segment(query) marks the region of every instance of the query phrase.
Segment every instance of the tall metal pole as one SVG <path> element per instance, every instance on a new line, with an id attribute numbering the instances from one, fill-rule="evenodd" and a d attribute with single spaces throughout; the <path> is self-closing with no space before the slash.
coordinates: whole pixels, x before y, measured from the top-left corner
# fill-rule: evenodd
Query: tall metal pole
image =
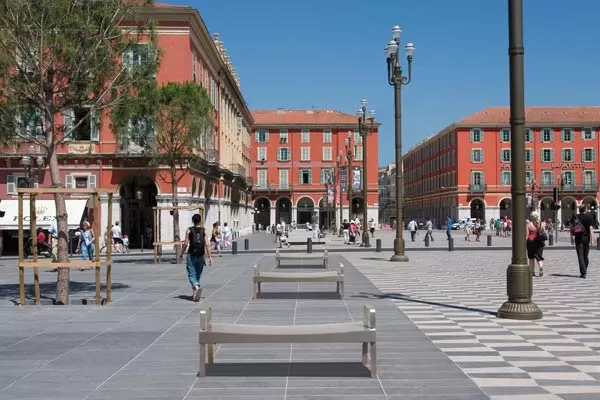
<path id="1" fill-rule="evenodd" d="M 396 236 L 394 240 L 394 254 L 389 261 L 407 262 L 409 260 L 405 253 L 405 242 L 403 236 L 403 210 L 404 206 L 403 189 L 402 147 L 402 134 L 401 111 L 401 89 L 402 85 L 401 68 L 399 63 L 395 61 L 393 69 L 394 102 L 395 110 L 395 152 L 396 174 Z"/>
<path id="2" fill-rule="evenodd" d="M 368 127 L 362 126 L 363 132 L 361 132 L 362 136 L 363 144 L 362 156 L 363 160 L 363 169 L 361 174 L 363 198 L 364 199 L 363 208 L 362 235 L 361 246 L 366 248 L 370 246 L 367 217 L 368 219 L 368 201 L 367 178 L 367 145 Z"/>
<path id="3" fill-rule="evenodd" d="M 542 312 L 532 300 L 532 273 L 528 265 L 526 250 L 525 206 L 526 200 L 525 171 L 525 150 L 524 146 L 525 132 L 524 70 L 523 23 L 523 9 L 522 0 L 508 0 L 509 24 L 510 101 L 511 149 L 511 189 L 512 201 L 514 205 L 513 210 L 512 261 L 507 270 L 507 288 L 508 300 L 500 307 L 496 317 L 521 320 L 534 320 L 542 318 Z"/>

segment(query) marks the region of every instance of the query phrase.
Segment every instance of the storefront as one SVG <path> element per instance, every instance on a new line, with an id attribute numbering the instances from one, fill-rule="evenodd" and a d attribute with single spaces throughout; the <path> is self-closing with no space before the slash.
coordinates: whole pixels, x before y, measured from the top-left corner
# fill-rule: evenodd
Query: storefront
<path id="1" fill-rule="evenodd" d="M 18 253 L 18 227 L 19 221 L 18 204 L 18 200 L 2 200 L 0 203 L 0 211 L 4 212 L 0 217 L 0 254 L 13 255 Z M 37 227 L 48 229 L 56 218 L 55 200 L 36 200 L 36 221 Z M 87 199 L 73 199 L 71 200 L 65 200 L 68 216 L 68 222 L 69 230 L 74 230 L 79 228 L 86 211 Z M 23 200 L 23 220 L 25 235 L 29 237 L 30 215 L 30 205 L 28 200 Z"/>

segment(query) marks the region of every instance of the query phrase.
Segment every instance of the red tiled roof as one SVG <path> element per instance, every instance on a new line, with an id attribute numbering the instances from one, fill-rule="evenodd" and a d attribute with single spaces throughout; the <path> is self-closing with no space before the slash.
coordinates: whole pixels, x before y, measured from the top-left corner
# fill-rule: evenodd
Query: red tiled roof
<path id="1" fill-rule="evenodd" d="M 357 124 L 357 117 L 353 115 L 333 110 L 292 110 L 279 109 L 275 110 L 251 110 L 253 117 L 255 126 L 301 125 L 342 125 Z"/>
<path id="2" fill-rule="evenodd" d="M 600 107 L 594 106 L 572 107 L 555 107 L 526 107 L 526 122 L 528 126 L 537 123 L 577 123 L 600 122 Z M 510 112 L 509 107 L 488 107 L 457 122 L 457 125 L 486 124 L 509 124 Z"/>

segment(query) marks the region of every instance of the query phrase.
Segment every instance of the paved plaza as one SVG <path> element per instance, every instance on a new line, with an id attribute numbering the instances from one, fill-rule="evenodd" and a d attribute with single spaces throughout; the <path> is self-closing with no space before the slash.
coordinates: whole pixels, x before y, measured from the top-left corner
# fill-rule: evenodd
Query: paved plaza
<path id="1" fill-rule="evenodd" d="M 274 267 L 274 254 L 226 254 L 205 270 L 202 302 L 192 303 L 183 265 L 153 264 L 147 257 L 123 256 L 114 266 L 113 304 L 105 306 L 15 306 L 13 302 L 18 298 L 17 272 L 12 259 L 0 259 L 0 392 L 0 399 L 120 399 L 293 399 L 348 399 L 355 400 L 412 399 L 448 400 L 453 399 L 600 399 L 600 299 L 597 288 L 600 275 L 594 273 L 597 257 L 594 249 L 588 280 L 579 279 L 574 250 L 556 250 L 547 253 L 546 276 L 534 282 L 535 300 L 544 311 L 544 320 L 532 322 L 499 320 L 493 314 L 505 299 L 505 269 L 510 260 L 509 250 L 472 251 L 465 250 L 455 252 L 409 251 L 410 263 L 396 264 L 385 261 L 391 254 L 371 252 L 331 253 L 330 267 L 345 264 L 346 298 L 335 298 L 333 284 L 264 284 L 262 299 L 252 300 L 252 265 L 258 262 L 264 270 Z M 360 363 L 359 344 L 297 345 L 223 345 L 216 348 L 215 364 L 208 369 L 207 378 L 197 378 L 199 309 L 211 304 L 214 321 L 261 324 L 310 324 L 362 320 L 362 305 L 369 304 L 377 310 L 379 378 L 369 378 L 369 371 Z M 93 298 L 93 272 L 73 270 L 72 275 L 72 298 Z M 42 294 L 51 297 L 55 273 L 41 273 Z M 252 243 L 273 240 L 251 236 Z"/>

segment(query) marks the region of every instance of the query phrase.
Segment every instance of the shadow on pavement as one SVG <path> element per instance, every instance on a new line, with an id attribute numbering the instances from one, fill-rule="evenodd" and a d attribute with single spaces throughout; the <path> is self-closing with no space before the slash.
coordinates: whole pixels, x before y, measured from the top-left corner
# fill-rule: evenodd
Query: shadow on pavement
<path id="1" fill-rule="evenodd" d="M 550 276 L 561 277 L 578 278 L 580 278 L 580 275 L 564 274 L 554 273 Z"/>
<path id="2" fill-rule="evenodd" d="M 341 298 L 340 294 L 333 292 L 262 292 L 256 296 L 259 299 L 293 299 L 291 300 L 300 299 L 327 300 L 340 300 Z"/>
<path id="3" fill-rule="evenodd" d="M 300 377 L 371 377 L 371 372 L 367 367 L 359 362 L 294 362 L 290 363 L 218 363 L 207 366 L 207 376 L 249 377 L 285 377 L 289 376 Z"/>
<path id="4" fill-rule="evenodd" d="M 377 295 L 379 294 L 374 294 L 361 292 L 360 295 L 356 295 L 351 297 L 366 298 L 373 298 L 384 299 L 401 300 L 403 301 L 430 305 L 459 310 L 466 311 L 481 313 L 496 316 L 496 311 L 492 311 L 469 307 L 448 304 L 416 299 L 411 298 L 408 296 L 401 294 L 396 294 L 392 293 Z"/>
<path id="5" fill-rule="evenodd" d="M 95 294 L 95 282 L 80 282 L 71 280 L 69 286 L 69 294 L 72 295 L 86 292 L 91 294 Z M 0 300 L 18 300 L 19 296 L 19 283 L 14 284 L 0 284 Z M 40 290 L 41 298 L 48 299 L 53 298 L 56 288 L 56 282 L 48 282 L 44 283 L 40 283 Z M 26 297 L 34 297 L 34 284 L 25 284 Z M 122 283 L 112 283 L 112 290 L 115 291 L 130 288 L 130 286 Z M 106 285 L 102 283 L 101 288 L 102 292 L 106 290 Z"/>

